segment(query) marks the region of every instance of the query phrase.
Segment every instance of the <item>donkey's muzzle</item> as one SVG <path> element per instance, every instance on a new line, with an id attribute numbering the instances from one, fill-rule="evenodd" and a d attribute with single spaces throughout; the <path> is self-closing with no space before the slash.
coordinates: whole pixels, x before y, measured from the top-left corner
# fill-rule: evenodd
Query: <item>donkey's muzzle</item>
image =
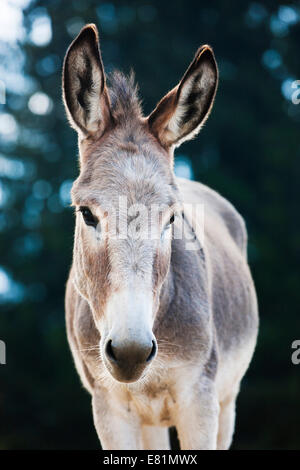
<path id="1" fill-rule="evenodd" d="M 153 337 L 146 341 L 141 342 L 137 341 L 134 341 L 122 343 L 110 339 L 106 342 L 105 351 L 105 358 L 109 365 L 108 369 L 115 379 L 122 382 L 135 382 L 140 378 L 144 370 L 151 362 L 155 358 L 157 351 L 157 344 L 155 338 Z"/>

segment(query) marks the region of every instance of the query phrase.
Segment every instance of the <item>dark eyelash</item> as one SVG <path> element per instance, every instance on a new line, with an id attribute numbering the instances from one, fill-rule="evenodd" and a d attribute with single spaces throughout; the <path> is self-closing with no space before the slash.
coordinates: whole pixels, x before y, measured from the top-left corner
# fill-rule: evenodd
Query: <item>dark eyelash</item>
<path id="1" fill-rule="evenodd" d="M 86 225 L 96 227 L 98 223 L 98 219 L 94 216 L 89 208 L 85 206 L 81 206 L 77 211 L 82 213 L 83 218 L 86 224 Z"/>
<path id="2" fill-rule="evenodd" d="M 172 214 L 172 215 L 169 220 L 166 224 L 166 228 L 173 224 L 175 220 L 175 214 Z"/>

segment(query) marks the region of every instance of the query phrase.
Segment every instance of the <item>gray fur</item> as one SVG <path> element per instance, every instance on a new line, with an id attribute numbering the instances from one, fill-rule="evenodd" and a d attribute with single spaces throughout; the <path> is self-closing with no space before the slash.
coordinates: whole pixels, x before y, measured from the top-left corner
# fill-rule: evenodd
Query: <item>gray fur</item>
<path id="1" fill-rule="evenodd" d="M 119 449 L 168 448 L 168 437 L 163 428 L 176 425 L 182 449 L 224 449 L 230 446 L 234 429 L 235 403 L 241 380 L 249 365 L 256 343 L 258 320 L 256 294 L 247 262 L 247 235 L 244 221 L 231 204 L 214 191 L 199 183 L 176 178 L 172 170 L 174 143 L 190 137 L 173 116 L 184 116 L 171 91 L 161 102 L 149 118 L 143 118 L 134 82 L 119 73 L 112 77 L 110 88 L 106 88 L 103 69 L 94 71 L 104 85 L 105 100 L 97 98 L 104 118 L 98 130 L 80 136 L 79 143 L 81 165 L 80 174 L 72 189 L 73 205 L 77 208 L 87 205 L 101 221 L 101 238 L 97 238 L 94 229 L 85 225 L 81 214 L 77 212 L 73 262 L 66 289 L 66 317 L 68 338 L 78 372 L 86 389 L 91 393 L 95 426 L 104 449 Z M 199 237 L 190 213 L 184 210 L 185 237 L 196 236 L 197 251 L 186 250 L 186 239 L 174 239 L 161 242 L 127 239 L 116 242 L 111 239 L 106 215 L 112 210 L 118 211 L 118 197 L 125 195 L 129 204 L 140 203 L 147 207 L 156 204 L 196 203 L 205 205 L 204 241 Z M 138 299 L 142 291 L 151 304 L 152 331 L 158 344 L 158 354 L 150 365 L 145 365 L 144 374 L 128 383 L 118 379 L 105 363 L 105 342 L 113 330 L 120 333 L 118 340 L 126 344 L 128 334 L 143 335 L 144 313 L 135 316 L 135 322 L 126 329 L 120 327 L 132 313 L 128 309 L 125 294 Z M 197 55 L 180 84 L 175 90 L 183 90 L 181 97 L 187 95 L 190 89 L 185 90 L 186 80 L 194 84 L 201 74 L 201 87 L 208 87 L 206 94 L 207 103 L 197 99 L 189 122 L 185 111 L 183 124 L 191 135 L 197 133 L 210 111 L 216 90 L 217 72 L 212 50 L 205 45 Z M 81 47 L 87 48 L 84 40 L 91 40 L 95 26 L 74 42 L 72 50 L 82 55 Z M 76 59 L 72 56 L 72 71 L 76 70 Z M 195 111 L 202 121 L 195 119 Z"/>

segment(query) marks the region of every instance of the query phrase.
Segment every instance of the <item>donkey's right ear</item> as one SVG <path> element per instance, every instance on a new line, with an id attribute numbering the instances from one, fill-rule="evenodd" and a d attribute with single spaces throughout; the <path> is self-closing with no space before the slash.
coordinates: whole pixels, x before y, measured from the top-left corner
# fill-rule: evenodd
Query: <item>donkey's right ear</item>
<path id="1" fill-rule="evenodd" d="M 63 70 L 63 96 L 66 109 L 71 125 L 78 131 L 82 138 L 91 134 L 103 132 L 111 118 L 109 98 L 106 87 L 104 70 L 99 47 L 98 32 L 95 25 L 90 24 L 85 26 L 71 44 L 65 56 Z"/>

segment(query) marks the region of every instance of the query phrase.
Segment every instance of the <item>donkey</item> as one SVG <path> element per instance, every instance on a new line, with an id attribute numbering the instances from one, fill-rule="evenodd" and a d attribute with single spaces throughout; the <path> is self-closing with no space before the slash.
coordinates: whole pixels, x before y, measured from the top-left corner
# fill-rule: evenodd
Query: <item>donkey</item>
<path id="1" fill-rule="evenodd" d="M 256 294 L 247 262 L 247 236 L 244 221 L 231 204 L 214 191 L 199 183 L 176 178 L 173 171 L 173 149 L 198 133 L 209 115 L 217 89 L 218 71 L 212 47 L 205 45 L 199 49 L 179 84 L 164 97 L 148 117 L 143 116 L 133 76 L 128 77 L 116 71 L 106 80 L 99 47 L 98 31 L 95 25 L 91 24 L 84 27 L 68 49 L 63 66 L 63 97 L 68 117 L 79 138 L 80 174 L 72 186 L 72 203 L 76 210 L 76 221 L 73 262 L 66 288 L 66 319 L 68 339 L 77 370 L 84 386 L 91 393 L 94 422 L 103 449 L 169 449 L 168 427 L 176 427 L 181 449 L 228 449 L 232 441 L 235 419 L 235 404 L 241 380 L 247 369 L 255 348 L 258 325 Z M 159 216 L 148 221 L 157 237 L 140 237 L 142 223 L 135 224 L 135 230 L 129 230 L 131 223 L 138 221 L 142 206 L 148 210 L 152 206 L 159 207 Z M 194 212 L 184 206 L 200 204 L 204 207 L 204 237 L 200 232 Z M 121 196 L 130 207 L 137 204 L 139 211 L 130 212 L 119 206 Z M 184 228 L 184 237 L 174 237 L 175 227 L 180 222 Z M 187 249 L 187 240 L 193 240 L 193 249 Z M 120 236 L 122 226 L 128 229 L 125 236 Z"/>

